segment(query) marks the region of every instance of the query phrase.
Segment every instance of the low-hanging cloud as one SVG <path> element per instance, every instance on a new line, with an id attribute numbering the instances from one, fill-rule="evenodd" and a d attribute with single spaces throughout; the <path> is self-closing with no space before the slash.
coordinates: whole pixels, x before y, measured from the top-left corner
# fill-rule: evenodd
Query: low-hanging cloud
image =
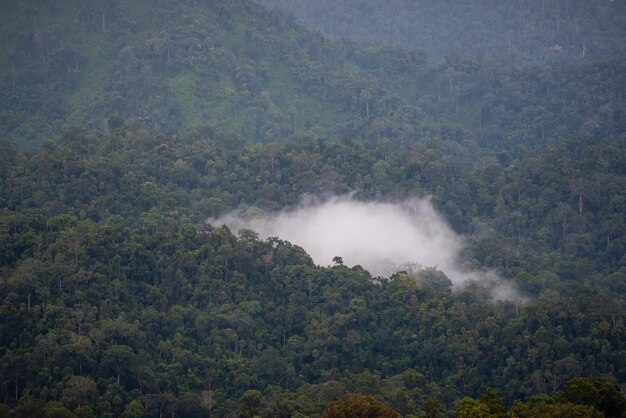
<path id="1" fill-rule="evenodd" d="M 361 265 L 373 275 L 388 276 L 411 265 L 417 265 L 423 268 L 436 268 L 445 273 L 456 287 L 471 279 L 479 279 L 481 274 L 461 269 L 458 258 L 463 246 L 463 239 L 453 231 L 435 210 L 429 200 L 413 198 L 400 203 L 372 202 L 359 201 L 350 196 L 328 198 L 322 201 L 310 198 L 305 199 L 297 208 L 267 215 L 257 209 L 238 210 L 217 219 L 208 219 L 209 224 L 226 225 L 234 231 L 244 228 L 254 230 L 263 238 L 276 237 L 289 241 L 304 248 L 318 265 L 329 265 L 336 256 L 341 257 L 346 265 Z M 508 299 L 515 298 L 507 294 Z"/>

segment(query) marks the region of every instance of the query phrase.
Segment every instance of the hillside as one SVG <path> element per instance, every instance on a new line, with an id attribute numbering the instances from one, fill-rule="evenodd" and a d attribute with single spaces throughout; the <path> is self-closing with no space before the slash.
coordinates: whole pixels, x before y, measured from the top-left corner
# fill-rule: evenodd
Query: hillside
<path id="1" fill-rule="evenodd" d="M 296 133 L 308 133 L 318 136 L 337 134 L 347 127 L 365 137 L 372 136 L 373 129 L 362 122 L 365 104 L 360 92 L 370 89 L 388 100 L 395 96 L 383 87 L 379 75 L 356 64 L 344 46 L 302 29 L 279 13 L 270 13 L 248 1 L 220 2 L 171 2 L 154 0 L 149 3 L 136 1 L 122 2 L 102 1 L 94 8 L 89 2 L 69 1 L 55 4 L 36 2 L 10 2 L 2 16 L 2 37 L 6 46 L 0 58 L 2 110 L 0 117 L 1 134 L 19 143 L 40 144 L 44 138 L 57 138 L 68 125 L 95 127 L 106 130 L 108 116 L 115 115 L 143 120 L 153 127 L 174 131 L 208 125 L 234 132 L 252 140 L 282 139 Z M 408 122 L 411 107 L 405 103 L 371 117 L 382 129 L 392 120 Z"/>
<path id="2" fill-rule="evenodd" d="M 0 233 L 0 292 L 4 296 L 0 311 L 0 394 L 3 403 L 20 417 L 64 412 L 68 416 L 158 416 L 164 413 L 187 416 L 255 416 L 255 412 L 267 417 L 318 416 L 329 403 L 349 391 L 373 395 L 407 416 L 430 410 L 452 415 L 463 396 L 476 396 L 493 386 L 508 404 L 547 392 L 555 397 L 574 377 L 610 376 L 610 380 L 576 382 L 556 404 L 547 397 L 514 407 L 536 417 L 535 408 L 556 413 L 556 407 L 600 417 L 594 408 L 625 410 L 615 382 L 625 382 L 624 343 L 626 276 L 624 270 L 624 199 L 626 168 L 614 144 L 579 142 L 523 159 L 516 167 L 504 168 L 495 161 L 479 170 L 460 163 L 462 149 L 438 140 L 415 149 L 381 146 L 368 148 L 357 142 L 318 141 L 308 138 L 260 146 L 208 130 L 181 137 L 119 122 L 110 133 L 73 131 L 60 147 L 48 142 L 37 155 L 16 154 L 8 144 L 3 144 Z M 430 269 L 375 279 L 359 266 L 316 266 L 302 248 L 276 238 L 262 240 L 251 230 L 235 232 L 202 224 L 206 216 L 224 213 L 244 203 L 269 211 L 298 200 L 301 193 L 357 191 L 362 199 L 432 193 L 437 207 L 472 239 L 465 258 L 476 268 L 495 268 L 534 299 L 528 305 L 490 300 L 488 283 L 478 282 L 451 293 L 449 279 Z M 600 391 L 614 398 L 604 404 L 589 400 Z M 481 402 L 464 399 L 463 409 L 481 408 Z M 501 401 L 492 394 L 492 406 Z"/>
<path id="3" fill-rule="evenodd" d="M 210 126 L 241 135 L 244 139 L 263 142 L 305 133 L 318 137 L 345 137 L 376 141 L 383 137 L 402 144 L 436 137 L 476 143 L 486 152 L 500 149 L 516 155 L 519 145 L 529 148 L 555 142 L 582 132 L 598 140 L 624 132 L 625 56 L 597 57 L 572 64 L 558 61 L 542 66 L 516 66 L 505 60 L 480 60 L 456 55 L 439 64 L 428 62 L 421 54 L 386 48 L 363 49 L 351 43 L 330 41 L 317 33 L 305 31 L 279 12 L 269 12 L 247 1 L 225 2 L 167 2 L 154 0 L 151 8 L 160 13 L 147 13 L 143 2 L 101 2 L 96 9 L 83 2 L 44 3 L 36 2 L 14 2 L 8 5 L 1 27 L 6 47 L 0 56 L 0 98 L 0 135 L 23 147 L 35 147 L 46 139 L 57 140 L 68 127 L 88 127 L 108 131 L 108 117 L 135 118 L 164 131 L 185 132 L 194 127 Z"/>
<path id="4" fill-rule="evenodd" d="M 182 417 L 343 418 L 361 413 L 389 417 L 623 418 L 626 413 L 626 67 L 623 2 L 560 0 L 442 2 L 296 1 L 298 17 L 246 0 L 69 0 L 60 2 L 4 1 L 0 22 L 0 238 L 0 418 Z M 307 239 L 312 237 L 325 253 L 323 259 Z M 555 42 L 564 49 L 545 52 Z M 582 37 L 586 57 L 578 56 Z"/>
<path id="5" fill-rule="evenodd" d="M 394 0 L 383 2 L 368 0 L 341 0 L 337 1 L 319 0 L 255 0 L 261 4 L 279 8 L 294 15 L 303 25 L 321 30 L 324 34 L 333 38 L 344 38 L 376 46 L 384 45 L 399 46 L 409 50 L 418 49 L 439 60 L 449 55 L 468 54 L 478 58 L 496 57 L 535 63 L 540 63 L 553 59 L 577 59 L 595 57 L 625 51 L 626 27 L 624 23 L 625 4 L 618 1 L 550 0 L 510 1 L 476 0 L 459 3 L 454 1 Z"/>

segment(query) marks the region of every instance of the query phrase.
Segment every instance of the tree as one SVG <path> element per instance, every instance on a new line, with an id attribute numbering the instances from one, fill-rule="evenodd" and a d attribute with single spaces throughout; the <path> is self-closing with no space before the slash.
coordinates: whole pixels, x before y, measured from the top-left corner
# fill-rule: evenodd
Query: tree
<path id="1" fill-rule="evenodd" d="M 621 418 L 626 411 L 626 401 L 619 386 L 612 380 L 604 377 L 588 378 L 577 377 L 569 381 L 564 385 L 563 389 L 558 398 L 559 400 L 584 405 L 595 407 L 604 414 L 607 418 Z"/>
<path id="2" fill-rule="evenodd" d="M 494 390 L 488 389 L 485 393 L 480 396 L 478 402 L 468 397 L 463 398 L 459 403 L 456 413 L 457 418 L 506 418 L 508 415 L 503 403 L 501 399 Z"/>
<path id="3" fill-rule="evenodd" d="M 141 404 L 138 400 L 133 400 L 128 403 L 125 407 L 123 414 L 122 412 L 121 418 L 141 418 L 144 414 L 144 410 Z"/>
<path id="4" fill-rule="evenodd" d="M 422 408 L 426 418 L 438 418 L 442 416 L 441 409 L 443 405 L 435 399 L 429 398 L 424 401 Z"/>
<path id="5" fill-rule="evenodd" d="M 603 414 L 593 407 L 566 402 L 556 402 L 550 397 L 544 396 L 542 397 L 533 397 L 525 404 L 519 401 L 514 402 L 509 411 L 509 416 L 513 416 L 519 418 L 602 418 Z"/>
<path id="6" fill-rule="evenodd" d="M 4 393 L 7 394 L 12 385 L 14 400 L 18 402 L 20 390 L 24 388 L 22 382 L 25 377 L 26 369 L 26 361 L 23 355 L 13 351 L 7 351 L 0 359 L 0 376 L 2 376 L 2 381 L 0 381 L 4 388 Z"/>
<path id="7" fill-rule="evenodd" d="M 266 403 L 266 399 L 260 391 L 256 390 L 248 390 L 243 394 L 239 400 L 239 411 L 238 416 L 242 418 L 247 418 L 254 417 L 259 415 L 261 410 L 265 407 Z"/>
<path id="8" fill-rule="evenodd" d="M 101 363 L 102 367 L 113 370 L 117 378 L 117 383 L 120 384 L 120 378 L 122 373 L 128 373 L 135 365 L 136 355 L 131 348 L 125 345 L 114 345 L 105 351 Z"/>
<path id="9" fill-rule="evenodd" d="M 400 414 L 398 412 L 369 395 L 356 394 L 348 393 L 338 400 L 331 402 L 322 415 L 322 418 L 399 418 Z"/>
<path id="10" fill-rule="evenodd" d="M 71 376 L 66 383 L 62 393 L 62 402 L 71 409 L 75 410 L 80 408 L 85 405 L 94 404 L 98 393 L 96 384 L 92 378 L 80 376 Z"/>

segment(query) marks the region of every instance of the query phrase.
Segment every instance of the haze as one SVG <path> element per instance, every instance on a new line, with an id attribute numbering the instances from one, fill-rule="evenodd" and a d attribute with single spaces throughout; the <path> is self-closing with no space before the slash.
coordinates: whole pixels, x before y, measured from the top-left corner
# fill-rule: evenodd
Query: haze
<path id="1" fill-rule="evenodd" d="M 268 215 L 256 210 L 236 211 L 220 218 L 207 220 L 214 225 L 226 225 L 233 230 L 244 228 L 255 230 L 262 238 L 275 236 L 303 247 L 318 265 L 330 265 L 335 256 L 340 256 L 346 265 L 361 265 L 373 275 L 389 276 L 410 263 L 425 267 L 435 267 L 442 271 L 457 285 L 476 275 L 462 271 L 457 262 L 458 255 L 462 247 L 462 239 L 452 231 L 441 216 L 436 212 L 428 199 L 411 199 L 401 203 L 361 202 L 349 196 L 329 198 L 323 201 L 312 199 L 292 210 L 286 210 L 276 214 Z"/>

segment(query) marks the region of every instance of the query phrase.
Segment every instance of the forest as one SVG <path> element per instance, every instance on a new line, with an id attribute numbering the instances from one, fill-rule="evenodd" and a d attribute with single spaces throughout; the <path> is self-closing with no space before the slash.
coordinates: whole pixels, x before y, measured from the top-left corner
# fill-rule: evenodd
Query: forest
<path id="1" fill-rule="evenodd" d="M 0 417 L 527 417 L 624 417 L 626 413 L 626 159 L 624 8 L 621 2 L 528 1 L 517 15 L 509 2 L 474 1 L 456 11 L 424 1 L 393 1 L 393 7 L 370 1 L 310 2 L 251 1 L 71 0 L 55 3 L 32 0 L 5 2 L 0 32 L 4 45 L 0 63 Z M 266 217 L 301 206 L 308 195 L 323 200 L 345 195 L 357 202 L 403 202 L 410 198 L 426 199 L 462 243 L 458 263 L 477 275 L 459 286 L 441 265 L 420 265 L 383 276 L 343 261 L 342 254 L 320 264 L 299 242 L 206 221 L 237 212 Z M 517 297 L 494 298 L 493 283 L 480 277 L 489 273 L 516 290 Z M 498 54 L 501 31 L 512 31 L 517 51 Z M 385 25 L 389 9 L 394 11 L 394 31 L 368 23 L 363 13 Z M 439 18 L 478 25 L 435 30 Z M 417 13 L 431 25 L 402 25 Z M 583 37 L 587 51 L 571 53 Z M 558 41 L 566 52 L 546 51 Z"/>
<path id="2" fill-rule="evenodd" d="M 303 0 L 256 0 L 261 4 L 291 12 L 299 22 L 317 29 L 329 37 L 351 39 L 369 46 L 389 45 L 411 50 L 422 50 L 434 59 L 443 59 L 452 54 L 467 54 L 480 58 L 505 57 L 510 60 L 538 63 L 556 57 L 575 60 L 624 50 L 625 28 L 623 18 L 626 9 L 623 3 L 614 1 L 550 0 L 528 0 L 513 2 L 504 2 L 492 0 L 473 0 L 460 3 L 449 0 L 436 2 L 424 0 L 390 0 L 384 5 L 374 0 L 317 0 L 312 2 Z"/>

